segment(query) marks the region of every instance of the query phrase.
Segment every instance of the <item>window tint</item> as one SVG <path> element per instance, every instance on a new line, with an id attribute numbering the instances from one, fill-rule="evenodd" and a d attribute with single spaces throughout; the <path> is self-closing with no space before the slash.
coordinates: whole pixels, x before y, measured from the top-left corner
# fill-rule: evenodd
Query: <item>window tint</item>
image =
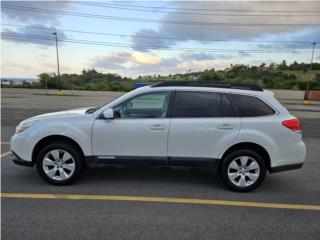
<path id="1" fill-rule="evenodd" d="M 114 111 L 117 118 L 158 118 L 165 117 L 167 113 L 170 96 L 170 92 L 154 92 L 140 95 L 132 98 L 124 102 L 113 108 Z"/>
<path id="2" fill-rule="evenodd" d="M 209 92 L 183 92 L 177 91 L 175 97 L 174 105 L 173 110 L 173 117 L 188 118 L 214 117 L 232 117 L 234 116 L 230 101 L 227 95 L 225 94 Z"/>
<path id="3" fill-rule="evenodd" d="M 247 117 L 266 116 L 275 114 L 275 111 L 265 103 L 257 97 L 249 96 L 242 95 L 232 94 L 232 97 L 241 117 Z"/>

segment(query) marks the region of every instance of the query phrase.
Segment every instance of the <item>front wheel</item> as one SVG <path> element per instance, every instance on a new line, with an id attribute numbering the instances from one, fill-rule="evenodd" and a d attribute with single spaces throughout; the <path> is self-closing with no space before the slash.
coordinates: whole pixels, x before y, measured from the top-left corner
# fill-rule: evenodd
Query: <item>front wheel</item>
<path id="1" fill-rule="evenodd" d="M 257 152 L 247 149 L 240 149 L 232 152 L 224 158 L 220 170 L 220 174 L 223 181 L 227 187 L 234 191 L 242 192 L 246 192 L 251 191 L 257 188 L 263 181 L 266 175 L 266 166 L 264 160 Z"/>
<path id="2" fill-rule="evenodd" d="M 58 142 L 54 142 L 47 145 L 41 149 L 38 155 L 36 163 L 37 163 L 37 169 L 40 175 L 43 179 L 49 183 L 56 185 L 64 185 L 69 184 L 75 181 L 80 175 L 83 169 L 83 161 L 82 156 L 77 148 L 71 144 L 67 143 Z"/>

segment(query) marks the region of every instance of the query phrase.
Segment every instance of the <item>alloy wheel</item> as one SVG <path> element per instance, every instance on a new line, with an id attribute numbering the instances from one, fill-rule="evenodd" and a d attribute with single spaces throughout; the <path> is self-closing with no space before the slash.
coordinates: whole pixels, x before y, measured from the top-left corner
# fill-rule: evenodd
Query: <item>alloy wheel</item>
<path id="1" fill-rule="evenodd" d="M 253 157 L 247 156 L 241 156 L 236 158 L 231 161 L 228 167 L 228 177 L 231 182 L 235 185 L 239 187 L 247 187 L 253 185 L 258 179 L 260 175 L 260 167 L 258 163 Z"/>
<path id="2" fill-rule="evenodd" d="M 44 157 L 42 162 L 42 166 L 45 173 L 48 177 L 54 180 L 59 181 L 63 181 L 68 179 L 72 176 L 75 171 L 75 161 L 72 155 L 66 151 L 61 149 L 56 149 L 49 151 Z"/>

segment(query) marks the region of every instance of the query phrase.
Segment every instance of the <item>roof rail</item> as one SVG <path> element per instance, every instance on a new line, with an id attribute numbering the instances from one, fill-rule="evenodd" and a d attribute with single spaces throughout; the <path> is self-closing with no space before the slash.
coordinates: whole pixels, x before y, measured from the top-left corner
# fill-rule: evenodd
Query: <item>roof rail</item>
<path id="1" fill-rule="evenodd" d="M 239 83 L 218 82 L 199 81 L 165 81 L 153 85 L 150 87 L 172 87 L 176 86 L 183 87 L 203 87 L 222 88 L 239 89 L 257 91 L 263 91 L 263 89 L 259 86 L 255 84 Z"/>

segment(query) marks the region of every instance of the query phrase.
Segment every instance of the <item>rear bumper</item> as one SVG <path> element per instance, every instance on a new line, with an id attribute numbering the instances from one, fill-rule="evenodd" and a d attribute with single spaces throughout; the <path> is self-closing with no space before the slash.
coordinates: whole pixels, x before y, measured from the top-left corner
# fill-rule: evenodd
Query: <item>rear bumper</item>
<path id="1" fill-rule="evenodd" d="M 295 164 L 285 165 L 275 167 L 271 167 L 269 171 L 271 173 L 273 173 L 285 171 L 293 170 L 302 168 L 303 164 L 304 163 L 299 163 Z"/>
<path id="2" fill-rule="evenodd" d="M 286 144 L 284 145 L 282 144 L 278 146 L 278 154 L 270 155 L 271 164 L 270 169 L 269 168 L 270 173 L 277 172 L 292 170 L 301 168 L 302 167 L 306 157 L 306 147 L 303 141 L 299 141 L 295 143 Z"/>
<path id="3" fill-rule="evenodd" d="M 11 151 L 12 152 L 11 159 L 15 164 L 23 166 L 32 167 L 33 167 L 34 163 L 33 162 L 24 160 L 19 157 L 15 152 Z"/>

